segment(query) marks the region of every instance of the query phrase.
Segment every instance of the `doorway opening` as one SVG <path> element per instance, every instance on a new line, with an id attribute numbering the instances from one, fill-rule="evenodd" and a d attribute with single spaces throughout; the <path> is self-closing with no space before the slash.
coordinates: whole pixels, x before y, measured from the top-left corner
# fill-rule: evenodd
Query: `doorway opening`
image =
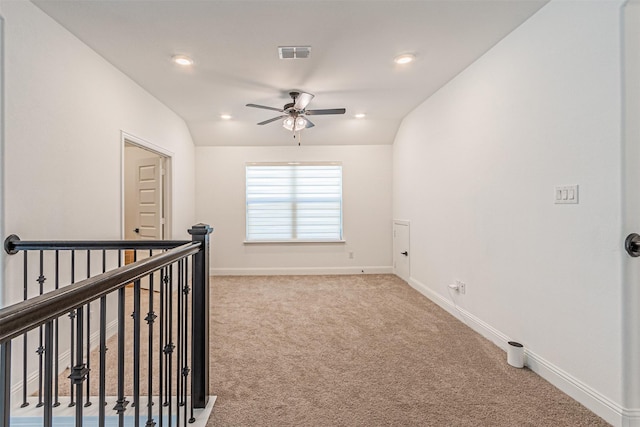
<path id="1" fill-rule="evenodd" d="M 152 144 L 127 134 L 123 133 L 122 138 L 122 187 L 123 192 L 122 237 L 126 240 L 163 240 L 171 238 L 171 224 L 170 215 L 172 211 L 171 206 L 171 154 Z M 134 256 L 133 251 L 125 251 L 125 264 L 133 262 Z"/>

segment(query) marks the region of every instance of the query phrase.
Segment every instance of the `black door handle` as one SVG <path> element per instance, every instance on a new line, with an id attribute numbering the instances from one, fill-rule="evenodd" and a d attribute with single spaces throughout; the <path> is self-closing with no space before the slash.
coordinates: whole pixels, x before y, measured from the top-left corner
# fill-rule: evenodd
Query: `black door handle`
<path id="1" fill-rule="evenodd" d="M 627 236 L 625 243 L 625 248 L 628 254 L 633 257 L 637 257 L 640 256 L 640 235 L 636 233 L 632 233 Z"/>
<path id="2" fill-rule="evenodd" d="M 133 231 L 138 234 L 140 233 L 140 229 L 139 228 L 135 228 Z"/>
<path id="3" fill-rule="evenodd" d="M 400 253 L 403 254 L 401 255 L 408 256 L 408 252 L 406 251 Z"/>

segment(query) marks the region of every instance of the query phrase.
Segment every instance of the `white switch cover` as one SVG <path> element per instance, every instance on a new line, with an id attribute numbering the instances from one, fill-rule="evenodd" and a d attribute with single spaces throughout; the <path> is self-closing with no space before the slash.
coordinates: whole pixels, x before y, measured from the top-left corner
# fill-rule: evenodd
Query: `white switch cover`
<path id="1" fill-rule="evenodd" d="M 555 204 L 578 204 L 579 202 L 578 191 L 579 185 L 570 185 L 568 186 L 555 186 Z"/>

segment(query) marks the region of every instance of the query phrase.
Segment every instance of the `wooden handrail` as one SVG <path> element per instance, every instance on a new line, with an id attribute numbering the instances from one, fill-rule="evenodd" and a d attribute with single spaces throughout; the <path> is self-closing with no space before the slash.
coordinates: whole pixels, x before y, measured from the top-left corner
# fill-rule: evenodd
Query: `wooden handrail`
<path id="1" fill-rule="evenodd" d="M 171 264 L 185 257 L 198 253 L 201 246 L 201 242 L 189 242 L 168 251 L 101 274 L 20 302 L 4 308 L 0 310 L 0 344 L 18 336 L 78 308 L 121 288 L 134 281 L 142 278 L 153 272 Z"/>

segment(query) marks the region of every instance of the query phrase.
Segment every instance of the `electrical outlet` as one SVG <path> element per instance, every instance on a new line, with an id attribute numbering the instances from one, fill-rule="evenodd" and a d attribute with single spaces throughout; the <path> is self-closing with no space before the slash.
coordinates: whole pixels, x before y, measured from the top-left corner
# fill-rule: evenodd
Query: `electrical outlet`
<path id="1" fill-rule="evenodd" d="M 349 253 L 349 259 L 354 259 L 354 253 L 355 252 L 351 251 Z"/>
<path id="2" fill-rule="evenodd" d="M 457 289 L 460 294 L 465 294 L 466 292 L 466 284 L 463 282 L 458 280 L 457 282 L 456 280 L 456 284 L 458 287 L 458 289 Z"/>

